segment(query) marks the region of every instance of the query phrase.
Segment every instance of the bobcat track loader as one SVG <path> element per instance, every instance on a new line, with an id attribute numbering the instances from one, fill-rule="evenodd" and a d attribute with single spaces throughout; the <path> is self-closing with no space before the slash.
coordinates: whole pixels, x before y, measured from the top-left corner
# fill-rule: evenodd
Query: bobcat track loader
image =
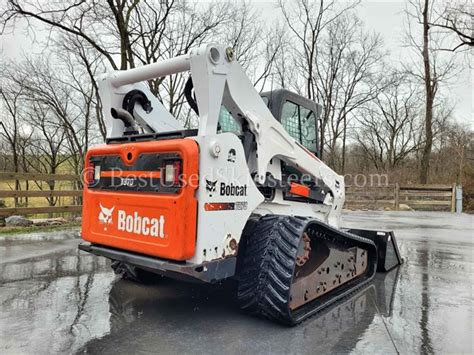
<path id="1" fill-rule="evenodd" d="M 377 270 L 388 270 L 401 262 L 393 232 L 340 229 L 341 212 L 344 202 L 344 179 L 319 160 L 317 123 L 322 107 L 311 101 L 285 90 L 279 90 L 259 95 L 236 60 L 232 49 L 216 45 L 205 45 L 178 57 L 133 69 L 108 73 L 98 79 L 107 131 L 106 144 L 93 147 L 87 152 L 84 179 L 82 237 L 86 242 L 79 249 L 112 259 L 112 267 L 121 277 L 142 281 L 150 272 L 187 281 L 214 283 L 231 277 L 238 281 L 237 297 L 243 309 L 285 324 L 296 324 L 341 299 L 369 282 Z M 182 94 L 199 119 L 199 129 L 185 129 L 164 107 L 143 82 L 181 72 L 190 72 Z"/>

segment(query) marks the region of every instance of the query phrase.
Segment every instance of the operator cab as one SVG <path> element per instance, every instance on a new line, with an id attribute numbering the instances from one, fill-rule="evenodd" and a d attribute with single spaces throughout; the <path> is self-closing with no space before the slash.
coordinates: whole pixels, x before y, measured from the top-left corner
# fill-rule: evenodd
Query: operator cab
<path id="1" fill-rule="evenodd" d="M 319 157 L 318 121 L 323 107 L 317 103 L 285 89 L 279 89 L 277 90 L 264 92 L 260 94 L 263 100 L 277 121 L 279 121 L 288 133 L 293 138 L 307 149 Z M 219 126 L 220 132 L 233 132 L 239 134 L 240 132 L 239 126 L 225 107 L 222 107 L 219 118 Z"/>

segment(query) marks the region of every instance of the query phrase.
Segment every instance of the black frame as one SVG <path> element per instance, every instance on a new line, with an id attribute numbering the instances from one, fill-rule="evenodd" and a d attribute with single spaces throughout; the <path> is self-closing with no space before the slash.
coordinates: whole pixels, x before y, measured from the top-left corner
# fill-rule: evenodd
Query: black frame
<path id="1" fill-rule="evenodd" d="M 92 156 L 90 159 L 91 165 L 101 165 L 101 172 L 125 171 L 160 171 L 164 174 L 164 167 L 167 161 L 179 161 L 183 163 L 181 156 L 178 153 L 170 152 L 158 153 L 141 153 L 132 166 L 126 165 L 123 161 L 119 153 L 108 155 L 102 155 Z M 167 185 L 164 181 L 162 176 L 159 178 L 133 177 L 134 185 L 120 185 L 121 178 L 119 175 L 110 177 L 102 177 L 98 180 L 94 180 L 88 187 L 90 189 L 104 191 L 117 191 L 138 193 L 145 192 L 176 194 L 180 192 L 182 186 L 172 185 Z"/>

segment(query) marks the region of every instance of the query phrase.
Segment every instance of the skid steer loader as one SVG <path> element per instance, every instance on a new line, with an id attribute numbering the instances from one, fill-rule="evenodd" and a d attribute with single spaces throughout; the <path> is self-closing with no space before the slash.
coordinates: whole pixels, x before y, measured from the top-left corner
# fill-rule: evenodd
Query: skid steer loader
<path id="1" fill-rule="evenodd" d="M 315 103 L 284 89 L 258 94 L 236 60 L 232 49 L 216 45 L 204 45 L 182 56 L 124 71 L 114 71 L 98 78 L 107 132 L 106 144 L 90 148 L 85 159 L 82 236 L 87 243 L 80 245 L 79 249 L 112 259 L 112 268 L 122 277 L 140 281 L 152 273 L 188 281 L 214 283 L 229 278 L 238 280 L 237 296 L 243 309 L 285 324 L 296 324 L 368 283 L 377 270 L 388 270 L 399 264 L 401 259 L 393 233 L 382 231 L 344 230 L 340 228 L 341 211 L 344 203 L 344 180 L 318 158 L 318 119 L 322 108 Z M 189 71 L 188 79 L 182 94 L 199 119 L 199 129 L 186 129 L 169 113 L 143 81 Z"/>

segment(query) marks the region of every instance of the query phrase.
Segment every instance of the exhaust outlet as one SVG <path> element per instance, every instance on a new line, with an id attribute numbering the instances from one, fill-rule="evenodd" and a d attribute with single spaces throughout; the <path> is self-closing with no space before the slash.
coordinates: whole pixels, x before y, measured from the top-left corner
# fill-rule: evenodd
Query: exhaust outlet
<path id="1" fill-rule="evenodd" d="M 138 126 L 132 115 L 127 111 L 121 108 L 115 109 L 117 108 L 111 108 L 111 114 L 114 119 L 118 119 L 122 121 L 123 122 L 125 127 L 124 134 L 125 135 L 138 134 Z"/>

